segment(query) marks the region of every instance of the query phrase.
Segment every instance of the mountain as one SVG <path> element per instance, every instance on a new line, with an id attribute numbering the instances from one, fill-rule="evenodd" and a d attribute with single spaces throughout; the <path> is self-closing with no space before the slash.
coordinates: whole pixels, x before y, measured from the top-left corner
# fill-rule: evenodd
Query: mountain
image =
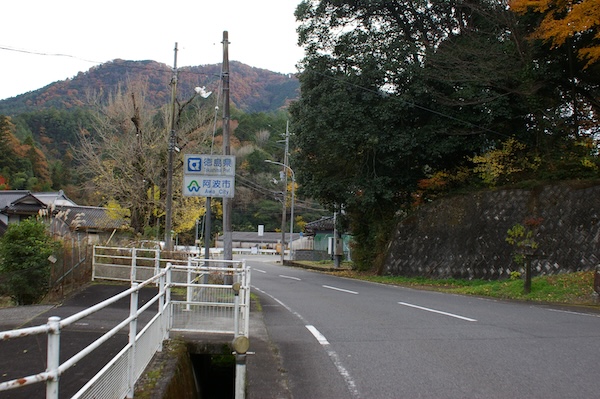
<path id="1" fill-rule="evenodd" d="M 172 68 L 167 65 L 153 61 L 131 61 L 116 59 L 109 62 L 96 66 L 69 79 L 52 83 L 40 89 L 0 101 L 0 114 L 10 116 L 47 109 L 71 109 L 85 106 L 87 96 L 93 93 L 107 94 L 115 90 L 118 85 L 130 80 L 147 79 L 149 87 L 148 99 L 157 107 L 170 103 L 171 91 Z M 274 111 L 285 107 L 299 96 L 299 83 L 296 77 L 249 66 L 232 60 L 229 65 L 230 85 L 230 98 L 235 107 L 248 113 L 265 112 Z M 221 64 L 214 64 L 178 68 L 178 98 L 184 101 L 192 96 L 196 86 L 206 86 L 207 90 L 218 91 L 221 78 Z"/>

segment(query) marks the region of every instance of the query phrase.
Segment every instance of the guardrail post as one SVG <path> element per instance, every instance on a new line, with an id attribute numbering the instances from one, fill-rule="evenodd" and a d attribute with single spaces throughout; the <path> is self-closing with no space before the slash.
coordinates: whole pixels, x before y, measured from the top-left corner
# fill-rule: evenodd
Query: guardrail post
<path id="1" fill-rule="evenodd" d="M 165 336 L 165 325 L 164 321 L 165 315 L 164 308 L 166 291 L 165 288 L 165 276 L 164 274 L 159 277 L 159 295 L 158 310 L 160 326 L 160 337 L 161 337 L 158 349 L 158 351 L 163 351 L 163 338 L 161 338 Z"/>
<path id="2" fill-rule="evenodd" d="M 159 248 L 155 250 L 155 275 L 156 275 L 160 273 L 160 255 L 161 251 Z"/>
<path id="3" fill-rule="evenodd" d="M 58 370 L 60 363 L 60 317 L 53 316 L 48 319 L 49 332 L 48 330 L 47 353 L 47 369 L 46 371 L 50 376 L 46 383 L 46 399 L 58 399 L 59 389 L 59 377 Z"/>
<path id="4" fill-rule="evenodd" d="M 191 285 L 192 281 L 192 272 L 191 261 L 188 257 L 187 266 L 187 277 L 186 298 L 186 311 L 190 311 L 190 303 L 192 300 L 192 289 L 190 285 Z"/>
<path id="5" fill-rule="evenodd" d="M 246 265 L 245 259 L 242 261 L 243 275 L 243 281 L 242 285 L 243 293 L 244 316 L 244 323 L 245 321 L 244 329 L 244 333 L 247 337 L 249 334 L 249 330 L 250 308 L 250 291 L 251 277 L 251 273 L 250 269 Z"/>
<path id="6" fill-rule="evenodd" d="M 235 370 L 235 399 L 245 399 L 246 370 L 247 351 L 249 348 L 249 339 L 245 336 L 238 336 L 233 340 L 232 345 L 234 351 L 236 367 Z"/>
<path id="7" fill-rule="evenodd" d="M 136 289 L 131 293 L 130 308 L 130 316 L 131 318 L 129 330 L 129 344 L 130 348 L 128 366 L 128 372 L 129 390 L 126 398 L 134 398 L 135 376 L 136 340 L 137 330 L 137 316 L 139 292 L 138 287 L 138 283 L 133 282 L 132 287 Z"/>
<path id="8" fill-rule="evenodd" d="M 136 281 L 137 263 L 137 249 L 133 247 L 132 252 L 132 258 L 130 278 L 130 282 L 133 283 Z"/>
<path id="9" fill-rule="evenodd" d="M 173 314 L 171 298 L 172 280 L 172 264 L 167 262 L 166 289 L 166 301 L 167 317 L 165 317 L 165 330 L 166 330 L 164 339 L 169 339 L 170 335 L 170 331 L 172 327 L 172 314 Z"/>
<path id="10" fill-rule="evenodd" d="M 234 338 L 237 338 L 239 334 L 239 314 L 240 316 L 239 307 L 239 295 L 241 284 L 237 282 L 232 285 L 232 288 L 234 292 Z"/>

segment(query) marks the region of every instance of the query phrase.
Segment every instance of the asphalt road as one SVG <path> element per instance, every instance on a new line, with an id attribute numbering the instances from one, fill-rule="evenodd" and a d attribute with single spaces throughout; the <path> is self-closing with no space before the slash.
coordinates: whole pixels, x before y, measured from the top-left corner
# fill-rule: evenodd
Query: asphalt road
<path id="1" fill-rule="evenodd" d="M 0 320 L 0 331 L 21 327 L 35 326 L 45 324 L 50 316 L 68 317 L 126 290 L 128 286 L 116 285 L 91 285 L 71 297 L 58 307 L 46 306 L 16 307 L 12 309 L 16 314 L 12 317 L 5 317 L 11 314 L 11 309 L 3 309 L 2 316 L 7 318 Z M 46 334 L 42 334 L 0 341 L 0 382 L 37 374 L 46 369 L 47 341 Z M 96 340 L 103 334 L 129 316 L 129 298 L 125 298 L 61 331 L 60 354 L 62 363 Z M 59 398 L 67 398 L 72 396 L 84 385 L 128 343 L 128 330 L 124 329 L 111 338 L 104 344 L 66 372 L 60 377 Z M 29 399 L 46 397 L 45 384 L 38 383 L 7 391 L 0 392 L 0 399 Z M 156 294 L 156 288 L 143 288 L 140 293 L 139 303 L 140 307 Z M 143 314 L 139 320 L 138 328 L 143 328 L 151 316 Z"/>
<path id="2" fill-rule="evenodd" d="M 342 278 L 301 269 L 279 266 L 259 257 L 247 261 L 252 268 L 252 290 L 260 297 L 268 333 L 278 347 L 293 399 L 338 398 L 585 398 L 600 396 L 600 380 L 597 369 L 600 352 L 600 314 L 578 310 L 453 295 L 388 286 Z"/>

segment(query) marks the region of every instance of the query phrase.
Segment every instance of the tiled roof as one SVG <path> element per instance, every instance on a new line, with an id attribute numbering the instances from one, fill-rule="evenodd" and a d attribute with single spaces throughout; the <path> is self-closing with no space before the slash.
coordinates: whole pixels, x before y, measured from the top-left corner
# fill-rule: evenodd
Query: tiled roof
<path id="1" fill-rule="evenodd" d="M 314 235 L 318 231 L 334 231 L 334 221 L 333 217 L 323 217 L 316 221 L 310 222 L 305 225 L 304 230 L 307 235 Z"/>
<path id="2" fill-rule="evenodd" d="M 57 192 L 37 192 L 31 193 L 46 205 L 65 206 L 78 206 L 74 202 L 67 197 L 61 189 Z"/>
<path id="3" fill-rule="evenodd" d="M 46 209 L 46 205 L 36 197 L 27 191 L 0 191 L 0 212 L 7 214 L 33 215 L 38 213 L 39 209 Z"/>
<path id="4" fill-rule="evenodd" d="M 0 211 L 19 199 L 28 195 L 31 192 L 24 190 L 2 190 L 0 193 Z"/>
<path id="5" fill-rule="evenodd" d="M 54 210 L 54 217 L 63 221 L 72 230 L 110 230 L 128 228 L 127 222 L 122 219 L 114 219 L 109 216 L 106 208 L 82 206 L 56 206 Z"/>

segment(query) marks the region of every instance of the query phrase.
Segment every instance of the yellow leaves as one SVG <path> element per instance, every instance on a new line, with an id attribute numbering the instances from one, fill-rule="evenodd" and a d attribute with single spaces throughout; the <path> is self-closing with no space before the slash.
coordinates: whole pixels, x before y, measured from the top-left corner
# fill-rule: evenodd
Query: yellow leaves
<path id="1" fill-rule="evenodd" d="M 173 222 L 174 226 L 173 229 L 177 234 L 191 229 L 195 226 L 196 221 L 204 215 L 206 211 L 206 198 L 202 197 L 183 197 L 174 203 L 175 209 L 174 208 Z M 211 206 L 212 218 L 222 218 L 223 212 L 222 203 L 213 199 L 211 202 Z"/>
<path id="2" fill-rule="evenodd" d="M 174 232 L 179 233 L 192 229 L 199 218 L 205 213 L 204 204 L 204 198 L 196 197 L 183 197 L 176 205 L 174 220 Z"/>
<path id="3" fill-rule="evenodd" d="M 590 31 L 595 32 L 595 43 L 579 49 L 578 54 L 579 58 L 587 61 L 586 68 L 600 60 L 600 34 L 598 30 L 600 26 L 600 0 L 583 0 L 579 1 L 567 0 L 511 0 L 510 9 L 519 14 L 524 14 L 530 11 L 545 15 L 537 29 L 533 33 L 531 37 L 551 42 L 553 48 L 563 45 L 570 38 L 582 33 Z"/>
<path id="4" fill-rule="evenodd" d="M 158 186 L 155 185 L 149 188 L 148 188 L 146 192 L 147 198 L 153 207 L 152 211 L 152 215 L 157 218 L 159 218 L 165 215 L 164 210 L 160 206 L 161 203 L 160 198 L 161 192 Z"/>
<path id="5" fill-rule="evenodd" d="M 526 145 L 511 137 L 502 144 L 502 148 L 491 150 L 482 155 L 475 156 L 470 159 L 476 166 L 472 169 L 488 185 L 493 186 L 503 181 L 509 181 L 511 175 L 530 170 L 536 170 L 542 161 L 537 157 L 530 157 L 524 152 Z"/>
<path id="6" fill-rule="evenodd" d="M 131 214 L 130 210 L 122 207 L 118 202 L 113 199 L 108 201 L 106 206 L 107 210 L 107 215 L 112 219 L 118 220 L 121 219 L 126 220 L 130 218 Z"/>
<path id="7" fill-rule="evenodd" d="M 583 158 L 581 161 L 581 163 L 584 167 L 596 170 L 598 167 L 595 162 L 594 162 L 588 158 Z"/>

